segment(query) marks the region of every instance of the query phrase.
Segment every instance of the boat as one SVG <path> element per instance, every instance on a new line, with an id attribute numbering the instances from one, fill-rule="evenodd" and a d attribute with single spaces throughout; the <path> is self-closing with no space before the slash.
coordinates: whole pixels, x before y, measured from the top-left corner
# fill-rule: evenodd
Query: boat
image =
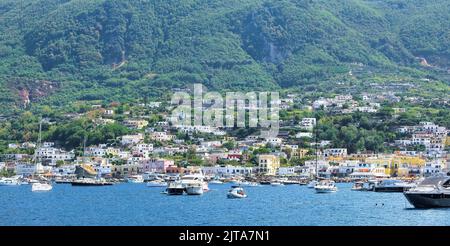
<path id="1" fill-rule="evenodd" d="M 407 200 L 416 208 L 429 208 L 450 207 L 450 176 L 432 176 L 427 178 L 422 181 L 415 187 L 408 190 L 403 193 Z"/>
<path id="2" fill-rule="evenodd" d="M 54 182 L 57 184 L 71 184 L 72 180 L 71 179 L 67 179 L 59 178 L 61 179 L 56 179 Z"/>
<path id="3" fill-rule="evenodd" d="M 281 183 L 285 185 L 290 185 L 299 184 L 299 181 L 293 180 L 282 180 Z"/>
<path id="4" fill-rule="evenodd" d="M 153 180 L 155 181 L 150 181 L 146 183 L 146 186 L 149 187 L 165 187 L 167 186 L 167 182 L 166 182 L 163 180 Z"/>
<path id="5" fill-rule="evenodd" d="M 82 179 L 77 179 L 72 181 L 71 184 L 73 186 L 102 186 L 113 185 L 113 183 L 111 182 L 109 182 L 103 179 L 84 178 L 80 178 Z"/>
<path id="6" fill-rule="evenodd" d="M 352 186 L 351 190 L 354 191 L 366 191 L 370 189 L 368 188 L 367 188 L 363 185 L 365 185 L 365 183 L 361 181 L 356 181 L 358 182 L 354 182 L 354 184 Z"/>
<path id="7" fill-rule="evenodd" d="M 336 186 L 334 181 L 330 180 L 323 180 L 318 183 L 317 184 L 314 188 L 317 193 L 328 193 L 335 192 L 338 190 Z"/>
<path id="8" fill-rule="evenodd" d="M 308 188 L 314 188 L 318 183 L 318 181 L 317 180 L 314 180 L 310 181 L 307 185 Z"/>
<path id="9" fill-rule="evenodd" d="M 185 188 L 181 181 L 175 181 L 168 183 L 168 185 L 166 191 L 168 195 L 183 195 Z"/>
<path id="10" fill-rule="evenodd" d="M 247 187 L 255 187 L 260 186 L 259 183 L 255 182 L 247 182 L 244 184 L 240 186 Z"/>
<path id="11" fill-rule="evenodd" d="M 246 198 L 247 196 L 243 188 L 239 186 L 232 186 L 232 188 L 228 191 L 227 196 L 227 197 L 232 199 L 239 198 Z"/>
<path id="12" fill-rule="evenodd" d="M 269 183 L 272 185 L 270 186 L 284 186 L 284 184 L 280 182 L 276 181 L 274 182 Z"/>
<path id="13" fill-rule="evenodd" d="M 142 175 L 134 175 L 129 177 L 128 176 L 127 182 L 132 183 L 144 183 L 144 179 Z"/>
<path id="14" fill-rule="evenodd" d="M 37 183 L 33 183 L 32 186 L 32 191 L 35 192 L 41 192 L 48 191 L 52 190 L 53 187 L 51 183 L 47 182 L 39 182 Z"/>
<path id="15" fill-rule="evenodd" d="M 269 181 L 260 181 L 260 184 L 263 185 L 269 185 L 272 183 Z"/>
<path id="16" fill-rule="evenodd" d="M 181 182 L 185 188 L 189 185 L 192 184 L 200 184 L 202 187 L 203 191 L 208 191 L 209 189 L 208 184 L 205 180 L 204 182 L 204 177 L 201 173 L 197 173 L 195 174 L 190 174 L 182 176 L 180 182 L 181 180 Z"/>
<path id="17" fill-rule="evenodd" d="M 18 186 L 22 184 L 18 176 L 8 178 L 4 177 L 0 179 L 0 186 Z"/>
<path id="18" fill-rule="evenodd" d="M 185 190 L 188 195 L 202 195 L 204 193 L 203 186 L 201 183 L 190 183 L 185 186 Z"/>
<path id="19" fill-rule="evenodd" d="M 209 184 L 223 184 L 223 182 L 219 180 L 213 180 L 209 181 Z"/>
<path id="20" fill-rule="evenodd" d="M 400 180 L 388 179 L 384 179 L 386 180 L 382 180 L 374 185 L 373 187 L 373 191 L 378 192 L 402 192 L 410 189 L 415 187 L 417 185 L 413 183 L 408 183 Z"/>

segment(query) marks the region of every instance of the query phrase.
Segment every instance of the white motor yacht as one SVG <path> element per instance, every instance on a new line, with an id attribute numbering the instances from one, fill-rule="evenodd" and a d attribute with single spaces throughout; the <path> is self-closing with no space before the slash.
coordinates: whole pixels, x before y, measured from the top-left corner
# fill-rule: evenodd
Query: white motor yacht
<path id="1" fill-rule="evenodd" d="M 272 185 L 270 186 L 284 186 L 284 184 L 280 182 L 276 181 L 274 182 L 269 183 Z"/>
<path id="2" fill-rule="evenodd" d="M 0 179 L 0 186 L 17 186 L 22 184 L 22 183 L 19 178 L 19 176 L 13 176 L 15 177 L 6 178 L 4 177 Z"/>
<path id="3" fill-rule="evenodd" d="M 202 195 L 204 193 L 203 186 L 200 182 L 198 183 L 189 183 L 185 185 L 185 190 L 188 195 Z"/>
<path id="4" fill-rule="evenodd" d="M 317 193 L 326 193 L 335 192 L 338 190 L 336 186 L 334 181 L 330 180 L 323 180 L 319 182 L 314 188 Z"/>
<path id="5" fill-rule="evenodd" d="M 52 190 L 53 186 L 49 183 L 43 182 L 39 182 L 37 183 L 33 183 L 32 186 L 32 191 L 35 192 L 48 191 Z"/>
<path id="6" fill-rule="evenodd" d="M 143 183 L 144 181 L 144 179 L 142 175 L 135 175 L 128 177 L 127 181 L 130 183 Z"/>
<path id="7" fill-rule="evenodd" d="M 191 174 L 185 175 L 181 177 L 181 182 L 185 188 L 186 187 L 190 184 L 200 184 L 204 192 L 209 190 L 208 184 L 205 180 L 204 182 L 204 176 L 200 173 L 198 174 Z"/>
<path id="8" fill-rule="evenodd" d="M 146 186 L 149 187 L 165 187 L 167 186 L 167 182 L 166 182 L 163 180 L 155 180 L 147 182 Z"/>

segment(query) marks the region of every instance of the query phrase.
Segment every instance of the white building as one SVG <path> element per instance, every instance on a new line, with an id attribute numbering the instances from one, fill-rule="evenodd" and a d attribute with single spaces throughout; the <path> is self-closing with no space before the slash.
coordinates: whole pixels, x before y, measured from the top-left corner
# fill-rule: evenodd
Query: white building
<path id="1" fill-rule="evenodd" d="M 325 149 L 323 153 L 324 157 L 346 157 L 347 155 L 347 149 L 345 148 L 327 148 L 329 149 Z"/>
<path id="2" fill-rule="evenodd" d="M 316 118 L 303 118 L 301 122 L 300 121 L 300 126 L 303 130 L 304 129 L 310 130 L 314 128 L 316 124 Z"/>
<path id="3" fill-rule="evenodd" d="M 144 140 L 144 136 L 141 134 L 137 134 L 135 135 L 126 135 L 122 136 L 121 144 L 124 145 L 132 145 L 137 144 L 143 141 Z"/>

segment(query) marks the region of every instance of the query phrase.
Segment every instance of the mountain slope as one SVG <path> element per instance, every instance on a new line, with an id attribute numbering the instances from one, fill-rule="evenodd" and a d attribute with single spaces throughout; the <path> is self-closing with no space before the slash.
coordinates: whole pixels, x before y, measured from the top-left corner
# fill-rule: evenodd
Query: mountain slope
<path id="1" fill-rule="evenodd" d="M 350 64 L 361 63 L 367 66 L 386 69 L 396 69 L 402 67 L 420 68 L 418 57 L 424 57 L 430 64 L 445 68 L 450 67 L 449 27 L 450 5 L 446 0 L 427 1 L 367 0 L 343 0 L 337 1 L 315 0 L 284 0 L 280 1 L 258 0 L 239 1 L 199 0 L 104 0 L 100 1 L 76 0 L 30 0 L 26 1 L 0 0 L 0 7 L 0 72 L 1 104 L 21 106 L 25 95 L 32 101 L 45 99 L 53 105 L 63 105 L 74 100 L 122 100 L 158 95 L 163 88 L 182 87 L 189 83 L 200 82 L 213 89 L 228 90 L 269 89 L 313 84 L 320 80 L 334 75 L 348 72 Z"/>

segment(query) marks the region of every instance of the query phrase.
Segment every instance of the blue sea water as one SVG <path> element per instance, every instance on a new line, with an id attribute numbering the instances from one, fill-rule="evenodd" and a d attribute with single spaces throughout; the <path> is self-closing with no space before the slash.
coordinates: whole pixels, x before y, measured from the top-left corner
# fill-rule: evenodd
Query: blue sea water
<path id="1" fill-rule="evenodd" d="M 26 185 L 14 187 L 0 186 L 0 225 L 197 225 L 201 226 L 216 225 L 305 225 L 309 226 L 322 225 L 338 226 L 343 225 L 450 225 L 450 209 L 413 209 L 401 193 L 382 193 L 350 191 L 351 184 L 338 184 L 339 192 L 324 194 L 316 194 L 313 189 L 309 189 L 305 186 L 291 185 L 276 187 L 269 186 L 251 187 L 245 188 L 249 196 L 245 199 L 227 199 L 226 194 L 231 185 L 225 184 L 221 185 L 211 184 L 210 191 L 201 196 L 168 196 L 160 193 L 164 188 L 151 188 L 141 184 L 127 184 L 99 187 L 75 187 L 65 184 L 55 184 L 52 191 L 40 193 L 31 192 L 31 186 Z"/>

